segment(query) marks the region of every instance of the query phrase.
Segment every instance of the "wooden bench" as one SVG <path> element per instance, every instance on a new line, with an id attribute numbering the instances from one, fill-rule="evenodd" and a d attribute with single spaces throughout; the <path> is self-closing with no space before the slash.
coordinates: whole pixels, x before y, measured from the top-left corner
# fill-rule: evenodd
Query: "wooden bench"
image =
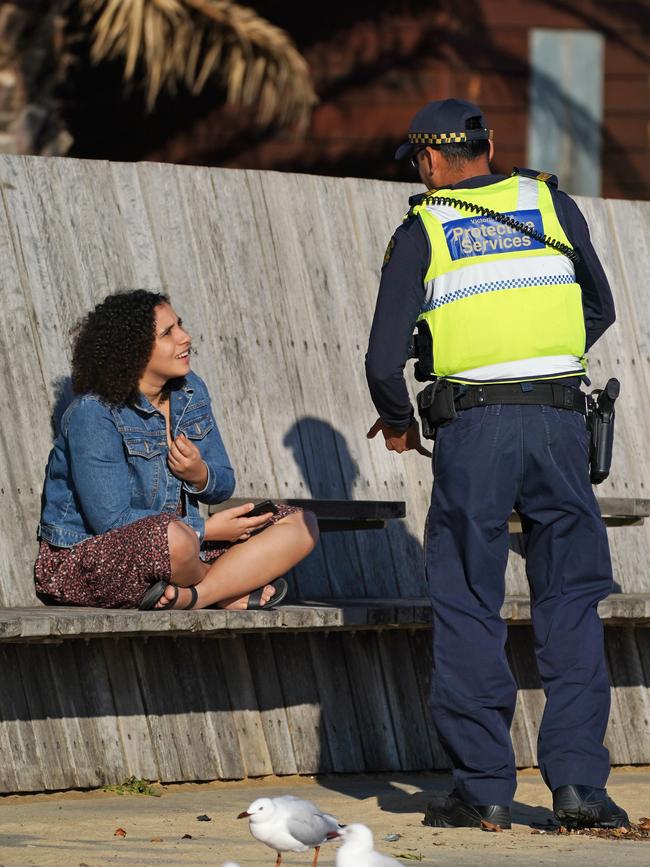
<path id="1" fill-rule="evenodd" d="M 317 519 L 320 532 L 340 532 L 360 530 L 385 529 L 387 521 L 404 518 L 406 513 L 406 505 L 404 501 L 354 500 L 329 500 L 272 498 L 274 503 L 297 506 L 314 513 Z M 269 498 L 252 497 L 248 499 L 242 498 L 233 498 L 226 503 L 209 508 L 211 513 L 249 502 L 258 503 Z"/>
<path id="2" fill-rule="evenodd" d="M 1 156 L 0 277 L 3 293 L 0 345 L 5 358 L 0 395 L 4 434 L 0 444 L 0 792 L 27 791 L 116 784 L 129 776 L 172 781 L 302 773 L 391 771 L 444 768 L 447 762 L 428 717 L 430 621 L 421 543 L 431 484 L 430 463 L 416 455 L 395 456 L 364 436 L 374 417 L 363 375 L 363 360 L 383 251 L 411 190 L 405 184 L 164 165 L 96 162 Z M 34 598 L 32 574 L 39 501 L 59 383 L 69 372 L 69 332 L 74 322 L 109 291 L 130 286 L 165 287 L 194 335 L 197 371 L 208 381 L 222 433 L 236 470 L 239 502 L 277 497 L 315 510 L 323 533 L 317 550 L 290 576 L 291 604 L 265 612 L 185 611 L 149 612 L 43 607 Z M 623 384 L 613 476 L 599 491 L 620 592 L 601 604 L 614 699 L 607 743 L 614 763 L 650 762 L 647 740 L 639 723 L 649 707 L 650 635 L 648 620 L 650 540 L 644 482 L 648 475 L 644 455 L 650 427 L 646 344 L 650 320 L 641 289 L 650 261 L 619 255 L 628 243 L 642 251 L 650 228 L 650 207 L 642 203 L 581 201 L 624 311 L 590 359 L 595 380 L 616 374 Z M 524 563 L 514 549 L 509 559 L 504 616 L 510 625 L 509 656 L 520 690 L 512 731 L 518 766 L 535 764 L 535 732 L 544 702 L 535 666 Z M 518 528 L 514 515 L 510 525 L 514 545 Z M 339 238 L 351 239 L 350 250 L 342 250 Z"/>
<path id="3" fill-rule="evenodd" d="M 318 630 L 327 632 L 340 630 L 425 628 L 431 625 L 430 603 L 426 597 L 406 598 L 358 598 L 326 598 L 293 600 L 277 609 L 257 612 L 207 610 L 158 612 L 118 611 L 50 606 L 39 608 L 15 608 L 0 610 L 0 642 L 48 641 L 55 642 L 78 638 L 176 635 L 216 635 Z M 406 504 L 402 501 L 356 501 L 289 499 L 278 499 L 273 502 L 299 506 L 315 512 L 322 532 L 343 532 L 385 528 L 387 521 L 404 518 Z M 650 594 L 626 594 L 614 593 L 598 606 L 601 617 L 607 625 L 650 626 Z M 650 500 L 599 498 L 604 523 L 610 527 L 640 526 L 650 514 Z M 508 595 L 501 614 L 510 626 L 530 624 L 530 602 L 528 597 Z M 262 502 L 262 497 L 248 500 L 237 498 L 213 508 L 212 512 L 246 502 Z M 512 533 L 522 529 L 514 512 L 510 522 Z"/>
<path id="4" fill-rule="evenodd" d="M 406 514 L 406 505 L 404 501 L 368 501 L 289 499 L 274 498 L 272 502 L 297 506 L 312 511 L 318 519 L 320 532 L 345 531 L 385 528 L 387 520 L 404 518 Z M 597 497 L 604 523 L 609 527 L 640 526 L 644 523 L 645 518 L 650 516 L 650 499 L 627 498 Z M 242 498 L 233 498 L 226 503 L 210 508 L 211 513 L 248 502 L 258 503 L 267 498 L 252 497 L 248 499 Z M 521 522 L 518 513 L 514 510 L 509 520 L 509 532 L 514 533 L 521 533 Z"/>

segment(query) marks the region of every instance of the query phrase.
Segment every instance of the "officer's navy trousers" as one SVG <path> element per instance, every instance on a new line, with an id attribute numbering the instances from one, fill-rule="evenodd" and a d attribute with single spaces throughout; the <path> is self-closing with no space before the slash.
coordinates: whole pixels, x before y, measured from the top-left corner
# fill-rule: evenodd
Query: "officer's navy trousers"
<path id="1" fill-rule="evenodd" d="M 516 700 L 516 685 L 505 654 L 507 628 L 499 613 L 505 596 L 504 578 L 509 549 L 508 519 L 513 508 L 521 515 L 531 602 L 536 658 L 547 702 L 538 736 L 538 762 L 544 779 L 551 790 L 568 783 L 604 787 L 609 771 L 609 755 L 603 744 L 610 706 L 610 689 L 604 655 L 603 629 L 595 607 L 612 590 L 612 572 L 606 533 L 588 476 L 588 434 L 582 414 L 544 406 L 497 405 L 466 410 L 452 423 L 438 430 L 434 450 L 434 482 L 426 536 L 427 575 L 433 607 L 433 668 L 431 706 L 436 727 L 453 764 L 456 791 L 471 804 L 510 804 L 516 788 L 514 755 L 509 731 Z"/>

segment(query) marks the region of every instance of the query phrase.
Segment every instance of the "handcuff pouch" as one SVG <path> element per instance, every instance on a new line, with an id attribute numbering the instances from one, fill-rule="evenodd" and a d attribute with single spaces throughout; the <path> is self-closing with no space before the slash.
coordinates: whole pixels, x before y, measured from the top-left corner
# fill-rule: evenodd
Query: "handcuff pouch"
<path id="1" fill-rule="evenodd" d="M 454 401 L 455 393 L 453 383 L 443 379 L 437 379 L 425 387 L 417 396 L 417 404 L 422 426 L 422 435 L 428 439 L 435 439 L 437 429 L 453 421 L 458 417 Z"/>

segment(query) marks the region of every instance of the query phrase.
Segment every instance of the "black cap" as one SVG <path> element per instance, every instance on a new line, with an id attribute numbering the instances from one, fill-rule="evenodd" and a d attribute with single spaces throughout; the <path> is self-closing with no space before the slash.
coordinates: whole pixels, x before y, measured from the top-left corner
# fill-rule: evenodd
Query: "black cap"
<path id="1" fill-rule="evenodd" d="M 408 140 L 399 146 L 394 157 L 399 160 L 412 153 L 416 146 L 443 146 L 447 144 L 461 143 L 478 140 L 487 140 L 492 138 L 492 132 L 487 126 L 487 122 L 480 108 L 472 102 L 451 98 L 433 101 L 420 110 L 412 119 L 408 133 Z M 472 119 L 471 129 L 467 127 L 467 122 Z"/>

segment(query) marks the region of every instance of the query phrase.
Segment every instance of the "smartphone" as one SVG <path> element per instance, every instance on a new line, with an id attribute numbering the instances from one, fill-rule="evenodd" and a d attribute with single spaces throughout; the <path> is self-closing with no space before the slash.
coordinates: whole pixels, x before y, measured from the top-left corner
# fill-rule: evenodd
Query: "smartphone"
<path id="1" fill-rule="evenodd" d="M 269 513 L 275 514 L 279 511 L 277 506 L 270 500 L 265 500 L 254 506 L 255 507 L 243 516 L 246 517 L 254 517 Z"/>

